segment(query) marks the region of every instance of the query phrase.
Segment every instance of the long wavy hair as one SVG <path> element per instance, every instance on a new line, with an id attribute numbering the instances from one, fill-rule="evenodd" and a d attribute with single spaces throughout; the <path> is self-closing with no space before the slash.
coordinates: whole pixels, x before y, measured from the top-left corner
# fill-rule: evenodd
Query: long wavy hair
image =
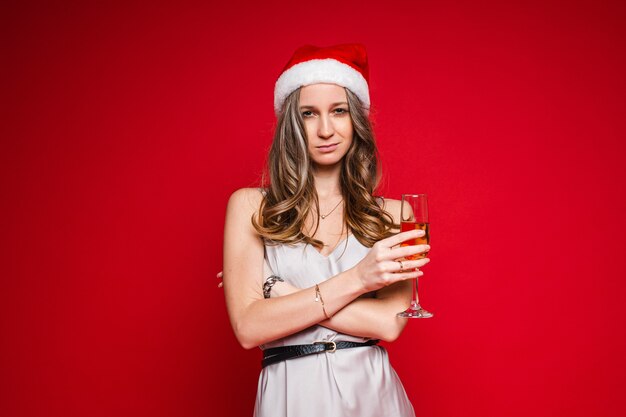
<path id="1" fill-rule="evenodd" d="M 262 182 L 266 192 L 260 206 L 259 213 L 252 216 L 252 224 L 260 235 L 267 240 L 278 243 L 294 243 L 303 242 L 313 245 L 319 249 L 323 247 L 323 242 L 304 233 L 305 218 L 314 210 L 315 225 L 312 236 L 319 226 L 319 200 L 314 184 L 313 173 L 307 146 L 307 140 L 302 116 L 299 110 L 300 87 L 288 96 L 279 115 Z M 392 217 L 377 200 L 374 194 L 381 177 L 379 156 L 371 123 L 359 98 L 345 87 L 354 134 L 351 146 L 342 160 L 340 177 L 341 191 L 343 195 L 344 225 L 363 245 L 370 247 L 378 240 L 389 236 L 400 226 L 394 223 Z"/>

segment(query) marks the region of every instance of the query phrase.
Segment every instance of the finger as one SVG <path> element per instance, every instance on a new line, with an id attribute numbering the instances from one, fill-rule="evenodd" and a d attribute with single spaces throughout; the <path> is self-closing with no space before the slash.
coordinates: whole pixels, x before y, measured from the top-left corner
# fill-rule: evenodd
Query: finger
<path id="1" fill-rule="evenodd" d="M 395 273 L 400 272 L 404 272 L 407 268 L 407 267 L 404 260 L 395 260 L 391 261 L 387 261 L 389 262 L 389 270 Z"/>
<path id="2" fill-rule="evenodd" d="M 223 271 L 220 271 L 217 275 L 216 277 L 219 278 L 223 278 Z"/>
<path id="3" fill-rule="evenodd" d="M 395 248 L 389 251 L 386 255 L 388 259 L 396 260 L 397 259 L 414 255 L 426 252 L 430 250 L 430 246 L 422 244 L 423 245 L 412 245 L 400 247 Z"/>
<path id="4" fill-rule="evenodd" d="M 425 231 L 419 229 L 409 230 L 411 231 L 402 232 L 387 238 L 380 241 L 385 247 L 391 248 L 403 242 L 411 239 L 415 239 L 419 237 L 423 237 L 425 235 Z"/>
<path id="5" fill-rule="evenodd" d="M 431 261 L 430 260 L 429 258 L 422 258 L 418 260 L 402 260 L 403 264 L 404 270 L 408 270 L 413 269 L 420 268 L 424 266 Z"/>
<path id="6" fill-rule="evenodd" d="M 395 282 L 401 281 L 409 279 L 413 279 L 419 277 L 423 275 L 423 272 L 418 270 L 414 270 L 410 271 L 400 272 L 394 274 L 393 273 Z"/>
<path id="7" fill-rule="evenodd" d="M 392 261 L 388 261 L 392 263 L 389 267 L 389 271 L 399 272 L 410 271 L 417 268 L 420 268 L 427 264 L 431 260 L 428 258 L 423 258 L 419 259 L 412 260 L 406 259 L 399 259 Z"/>
<path id="8" fill-rule="evenodd" d="M 222 288 L 223 286 L 223 282 L 221 282 L 218 284 L 218 288 Z"/>

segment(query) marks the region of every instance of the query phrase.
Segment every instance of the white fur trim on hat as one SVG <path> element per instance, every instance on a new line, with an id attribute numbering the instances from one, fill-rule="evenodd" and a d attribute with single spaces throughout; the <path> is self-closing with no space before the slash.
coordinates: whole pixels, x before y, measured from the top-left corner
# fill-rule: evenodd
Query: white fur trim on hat
<path id="1" fill-rule="evenodd" d="M 333 83 L 350 89 L 364 104 L 367 109 L 369 109 L 370 103 L 369 91 L 367 82 L 361 73 L 349 65 L 345 64 L 334 59 L 314 59 L 296 64 L 281 74 L 275 85 L 274 96 L 274 105 L 275 113 L 278 114 L 284 101 L 288 95 L 299 87 L 317 83 Z"/>

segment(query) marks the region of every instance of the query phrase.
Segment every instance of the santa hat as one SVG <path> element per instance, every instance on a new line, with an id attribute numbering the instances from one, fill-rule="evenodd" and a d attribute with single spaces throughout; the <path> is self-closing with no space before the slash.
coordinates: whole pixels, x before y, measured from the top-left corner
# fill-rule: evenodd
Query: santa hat
<path id="1" fill-rule="evenodd" d="M 279 113 L 287 96 L 299 87 L 317 83 L 333 83 L 347 88 L 357 96 L 364 103 L 367 112 L 370 105 L 370 101 L 368 84 L 369 72 L 367 54 L 364 46 L 360 44 L 343 44 L 327 47 L 318 47 L 311 45 L 306 45 L 298 48 L 284 68 L 275 85 L 274 96 L 274 106 L 275 114 Z"/>

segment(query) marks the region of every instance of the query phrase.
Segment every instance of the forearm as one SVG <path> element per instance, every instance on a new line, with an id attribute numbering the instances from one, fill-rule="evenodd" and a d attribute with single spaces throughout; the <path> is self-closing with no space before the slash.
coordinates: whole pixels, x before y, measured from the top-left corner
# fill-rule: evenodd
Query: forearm
<path id="1" fill-rule="evenodd" d="M 280 297 L 265 299 L 258 299 L 249 303 L 246 309 L 240 312 L 232 323 L 237 337 L 243 347 L 250 348 L 290 335 L 316 324 L 326 319 L 320 302 L 315 302 L 315 287 L 300 289 Z M 352 270 L 348 270 L 319 284 L 320 291 L 322 294 L 326 311 L 330 316 L 336 313 L 364 292 L 362 285 Z M 226 270 L 223 276 L 227 276 Z"/>
<path id="2" fill-rule="evenodd" d="M 323 321 L 318 324 L 338 332 L 356 336 L 391 341 L 397 339 L 406 324 L 406 319 L 400 318 L 395 314 L 407 308 L 408 303 L 404 303 L 397 299 L 360 298 L 351 302 L 329 319 Z"/>
<path id="3" fill-rule="evenodd" d="M 406 308 L 410 302 L 409 284 L 396 284 L 397 289 L 394 290 L 394 294 L 385 298 L 358 298 L 352 301 L 328 319 L 323 318 L 318 324 L 339 332 L 360 337 L 365 337 L 391 341 L 396 339 L 402 331 L 406 323 L 405 319 L 399 318 L 396 314 Z M 298 292 L 298 288 L 287 283 L 279 282 L 274 287 L 272 291 L 272 297 L 281 297 Z"/>

